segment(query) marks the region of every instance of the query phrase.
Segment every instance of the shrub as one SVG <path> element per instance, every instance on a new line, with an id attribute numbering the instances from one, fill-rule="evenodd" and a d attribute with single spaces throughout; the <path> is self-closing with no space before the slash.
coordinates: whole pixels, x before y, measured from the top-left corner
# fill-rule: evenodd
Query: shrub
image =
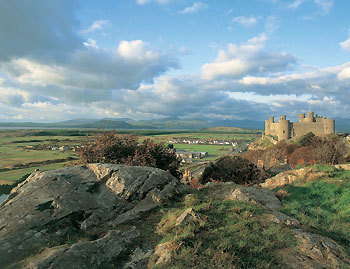
<path id="1" fill-rule="evenodd" d="M 306 146 L 310 146 L 312 143 L 312 141 L 315 137 L 314 133 L 310 132 L 306 134 L 307 135 L 302 136 L 298 142 L 298 144 L 302 147 Z"/>
<path id="2" fill-rule="evenodd" d="M 259 150 L 250 150 L 244 153 L 242 156 L 257 164 L 258 160 L 263 160 L 265 167 L 273 166 L 276 160 L 283 164 L 286 159 L 293 168 L 300 164 L 303 165 L 311 165 L 316 163 L 321 164 L 337 164 L 344 163 L 350 160 L 349 150 L 344 143 L 342 137 L 335 135 L 328 135 L 323 137 L 319 137 L 310 132 L 296 141 L 281 141 L 263 151 Z"/>
<path id="3" fill-rule="evenodd" d="M 110 132 L 106 132 L 95 134 L 93 143 L 85 145 L 78 153 L 83 163 L 109 163 L 124 164 L 132 166 L 147 166 L 159 168 L 168 171 L 174 176 L 180 178 L 181 173 L 178 169 L 180 165 L 180 161 L 176 156 L 175 152 L 162 144 L 158 144 L 148 139 L 139 144 L 136 137 L 131 135 L 119 135 L 114 131 Z"/>
<path id="4" fill-rule="evenodd" d="M 263 182 L 266 177 L 265 173 L 260 170 L 250 161 L 239 156 L 224 156 L 216 161 L 215 163 L 210 163 L 205 169 L 202 175 L 201 179 L 201 183 L 203 184 L 213 180 L 216 180 L 224 182 L 234 182 L 238 184 L 253 184 Z"/>
<path id="5" fill-rule="evenodd" d="M 310 148 L 308 147 L 299 147 L 301 148 L 297 148 L 289 157 L 288 160 L 289 164 L 293 167 L 295 167 L 298 165 L 311 165 L 316 163 L 316 161 Z"/>

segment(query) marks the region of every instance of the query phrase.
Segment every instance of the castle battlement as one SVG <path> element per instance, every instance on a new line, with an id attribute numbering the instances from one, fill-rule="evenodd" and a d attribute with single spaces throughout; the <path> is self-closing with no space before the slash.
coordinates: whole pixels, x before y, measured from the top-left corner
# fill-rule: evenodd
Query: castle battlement
<path id="1" fill-rule="evenodd" d="M 299 122 L 291 122 L 286 119 L 286 115 L 281 116 L 280 120 L 276 123 L 274 117 L 270 117 L 269 120 L 265 120 L 265 135 L 277 136 L 279 140 L 287 140 L 295 137 L 299 137 L 311 132 L 318 136 L 322 136 L 335 133 L 335 119 L 326 119 L 328 118 L 317 116 L 319 115 L 314 116 L 314 112 L 308 112 L 305 117 L 305 113 L 299 114 Z"/>

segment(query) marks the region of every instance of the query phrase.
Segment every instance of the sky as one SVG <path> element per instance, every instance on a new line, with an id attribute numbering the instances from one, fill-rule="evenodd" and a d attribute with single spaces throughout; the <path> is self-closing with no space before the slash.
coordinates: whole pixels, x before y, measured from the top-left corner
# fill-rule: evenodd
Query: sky
<path id="1" fill-rule="evenodd" d="M 77 118 L 131 118 L 137 120 L 157 119 L 174 115 L 184 119 L 238 119 L 263 120 L 271 116 L 287 115 L 289 119 L 295 120 L 301 112 L 314 111 L 321 116 L 350 118 L 350 0 L 132 0 L 0 0 L 0 121 L 23 121 L 52 122 Z"/>

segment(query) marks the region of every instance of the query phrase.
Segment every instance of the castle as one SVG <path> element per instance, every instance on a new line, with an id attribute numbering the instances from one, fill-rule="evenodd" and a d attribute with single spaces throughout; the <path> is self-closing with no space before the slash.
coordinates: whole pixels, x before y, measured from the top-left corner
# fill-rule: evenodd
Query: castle
<path id="1" fill-rule="evenodd" d="M 314 112 L 308 112 L 306 118 L 304 113 L 299 114 L 299 122 L 291 122 L 287 120 L 285 115 L 281 116 L 281 119 L 277 122 L 274 121 L 274 117 L 270 117 L 270 119 L 265 121 L 265 135 L 277 136 L 279 141 L 282 140 L 287 140 L 295 137 L 299 137 L 308 133 L 311 132 L 318 136 L 321 136 L 335 133 L 335 119 L 328 119 L 324 117 L 314 116 Z"/>

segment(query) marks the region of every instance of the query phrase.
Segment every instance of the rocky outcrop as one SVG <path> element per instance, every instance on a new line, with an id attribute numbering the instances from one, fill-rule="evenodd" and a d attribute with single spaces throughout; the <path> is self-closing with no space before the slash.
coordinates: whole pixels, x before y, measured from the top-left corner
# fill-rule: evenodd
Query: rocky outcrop
<path id="1" fill-rule="evenodd" d="M 0 268 L 12 267 L 46 268 L 99 268 L 109 266 L 114 267 L 118 257 L 125 257 L 125 252 L 132 253 L 134 247 L 132 243 L 139 235 L 138 229 L 131 226 L 121 227 L 121 224 L 136 218 L 141 214 L 150 210 L 167 201 L 173 197 L 186 191 L 186 186 L 182 185 L 178 180 L 163 170 L 147 167 L 130 167 L 121 165 L 105 164 L 91 164 L 87 166 L 78 166 L 47 172 L 40 172 L 32 174 L 28 179 L 13 190 L 8 197 L 0 206 Z M 130 264 L 135 262 L 131 259 Z"/>
<path id="2" fill-rule="evenodd" d="M 233 199 L 252 203 L 263 207 L 272 210 L 276 210 L 281 209 L 282 205 L 278 198 L 274 195 L 274 193 L 268 190 L 260 188 L 252 187 L 240 187 L 238 188 L 232 192 L 231 197 Z"/>
<path id="3" fill-rule="evenodd" d="M 167 243 L 160 244 L 156 247 L 154 255 L 157 257 L 155 262 L 155 266 L 169 262 L 171 260 L 173 249 L 173 243 L 171 242 L 165 242 Z"/>
<path id="4" fill-rule="evenodd" d="M 0 206 L 0 268 L 118 268 L 129 269 L 150 267 L 154 265 L 166 266 L 181 245 L 176 244 L 171 240 L 162 244 L 157 231 L 161 215 L 167 212 L 163 206 L 186 205 L 184 209 L 174 216 L 171 229 L 182 229 L 188 225 L 196 226 L 199 230 L 204 221 L 210 222 L 210 214 L 206 215 L 198 209 L 203 201 L 233 199 L 239 200 L 261 206 L 265 218 L 272 223 L 282 224 L 295 238 L 296 245 L 280 252 L 281 267 L 290 268 L 347 268 L 350 262 L 343 248 L 332 239 L 305 231 L 303 225 L 295 219 L 280 212 L 282 206 L 280 200 L 270 190 L 259 187 L 243 186 L 228 182 L 224 183 L 215 182 L 206 184 L 200 191 L 193 191 L 163 170 L 146 167 L 132 167 L 108 164 L 91 164 L 86 166 L 78 166 L 47 172 L 38 172 L 33 174 L 11 192 L 9 196 Z M 192 193 L 180 199 L 170 200 L 185 193 Z M 153 209 L 162 204 L 159 211 Z"/>
<path id="5" fill-rule="evenodd" d="M 293 231 L 297 244 L 296 249 L 289 251 L 283 251 L 280 253 L 281 257 L 285 264 L 285 268 L 295 269 L 304 268 L 318 269 L 319 268 L 331 269 L 336 268 L 349 268 L 350 264 L 350 258 L 346 254 L 343 248 L 333 240 L 326 237 L 306 232 L 299 229 Z"/>
<path id="6" fill-rule="evenodd" d="M 197 213 L 193 208 L 188 208 L 177 218 L 175 226 L 181 225 L 185 223 L 192 222 L 199 222 L 200 218 L 200 217 Z"/>
<path id="7" fill-rule="evenodd" d="M 306 167 L 299 169 L 286 171 L 279 174 L 271 178 L 267 179 L 264 183 L 260 184 L 262 187 L 269 188 L 275 188 L 281 186 L 288 185 L 286 184 L 291 184 L 298 181 L 303 182 L 307 181 L 311 181 L 317 178 L 319 178 L 325 175 L 325 172 L 315 171 L 310 167 Z"/>

